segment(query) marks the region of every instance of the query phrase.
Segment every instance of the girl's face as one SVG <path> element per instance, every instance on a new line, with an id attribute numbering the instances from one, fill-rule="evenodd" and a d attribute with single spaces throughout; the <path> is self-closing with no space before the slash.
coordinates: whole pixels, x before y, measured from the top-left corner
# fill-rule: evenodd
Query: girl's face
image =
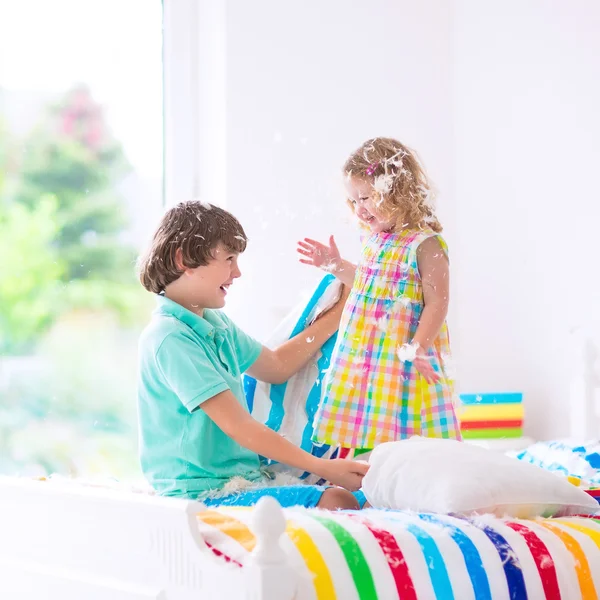
<path id="1" fill-rule="evenodd" d="M 374 233 L 386 232 L 392 230 L 395 224 L 394 220 L 384 216 L 378 208 L 379 196 L 375 191 L 371 182 L 348 176 L 345 180 L 345 185 L 349 200 L 358 219 L 363 223 Z"/>

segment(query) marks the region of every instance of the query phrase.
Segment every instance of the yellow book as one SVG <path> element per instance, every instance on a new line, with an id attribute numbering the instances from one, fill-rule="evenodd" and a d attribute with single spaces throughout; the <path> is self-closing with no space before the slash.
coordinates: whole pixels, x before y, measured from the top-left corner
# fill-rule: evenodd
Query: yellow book
<path id="1" fill-rule="evenodd" d="M 523 419 L 524 415 L 523 404 L 516 404 L 492 405 L 475 405 L 459 406 L 457 411 L 459 420 L 476 421 L 511 420 Z"/>

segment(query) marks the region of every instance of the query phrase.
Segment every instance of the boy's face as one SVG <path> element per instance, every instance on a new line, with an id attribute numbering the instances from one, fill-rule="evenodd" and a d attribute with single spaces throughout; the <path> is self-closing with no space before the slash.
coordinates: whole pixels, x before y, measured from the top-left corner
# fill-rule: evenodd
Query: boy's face
<path id="1" fill-rule="evenodd" d="M 185 274 L 189 277 L 190 291 L 194 299 L 193 307 L 197 313 L 205 308 L 212 309 L 224 308 L 225 300 L 228 289 L 235 279 L 241 276 L 238 264 L 238 254 L 229 250 L 224 244 L 220 243 L 212 252 L 214 258 L 206 265 L 187 270 Z"/>

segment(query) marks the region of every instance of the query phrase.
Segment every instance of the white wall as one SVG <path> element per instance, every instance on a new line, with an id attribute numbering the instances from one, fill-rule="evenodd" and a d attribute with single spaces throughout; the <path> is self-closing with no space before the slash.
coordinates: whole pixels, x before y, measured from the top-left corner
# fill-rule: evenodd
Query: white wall
<path id="1" fill-rule="evenodd" d="M 443 193 L 440 201 L 445 209 L 451 201 L 451 103 L 451 20 L 446 0 L 429 0 L 417 4 L 407 1 L 317 0 L 295 3 L 272 0 L 228 0 L 224 17 L 226 80 L 226 205 L 241 221 L 252 241 L 242 261 L 244 275 L 230 296 L 229 311 L 249 332 L 263 338 L 289 309 L 322 274 L 296 262 L 295 241 L 307 235 L 326 240 L 330 233 L 336 234 L 341 247 L 352 257 L 358 250 L 358 235 L 344 201 L 340 169 L 348 154 L 368 138 L 377 135 L 396 136 L 418 149 Z M 214 188 L 211 173 L 204 174 L 206 189 Z M 206 140 L 210 147 L 222 133 L 221 129 Z M 451 211 L 447 211 L 450 235 Z"/>
<path id="2" fill-rule="evenodd" d="M 323 239 L 332 231 L 350 256 L 358 250 L 355 232 L 343 203 L 338 170 L 349 152 L 371 135 L 394 135 L 418 149 L 440 192 L 439 206 L 451 247 L 453 281 L 452 334 L 463 391 L 518 389 L 526 393 L 529 433 L 542 437 L 567 435 L 568 387 L 571 375 L 567 349 L 570 329 L 592 320 L 600 295 L 593 229 L 600 213 L 595 175 L 599 161 L 600 107 L 600 5 L 594 0 L 555 1 L 401 0 L 283 2 L 276 0 L 229 0 L 225 3 L 203 0 L 200 37 L 198 70 L 204 107 L 199 117 L 200 195 L 222 202 L 240 218 L 252 240 L 243 261 L 244 275 L 230 296 L 229 313 L 251 333 L 264 338 L 288 307 L 320 276 L 295 263 L 295 241 L 306 234 Z"/>
<path id="3" fill-rule="evenodd" d="M 599 319 L 600 285 L 596 226 L 600 217 L 598 178 L 600 160 L 600 4 L 594 0 L 578 0 L 568 3 L 544 0 L 488 2 L 457 0 L 455 19 L 455 141 L 457 244 L 455 262 L 461 286 L 453 301 L 459 302 L 460 328 L 458 332 L 459 366 L 464 389 L 517 389 L 526 392 L 529 431 L 535 436 L 548 437 L 568 435 L 569 385 L 573 366 L 569 361 L 570 330 Z"/>

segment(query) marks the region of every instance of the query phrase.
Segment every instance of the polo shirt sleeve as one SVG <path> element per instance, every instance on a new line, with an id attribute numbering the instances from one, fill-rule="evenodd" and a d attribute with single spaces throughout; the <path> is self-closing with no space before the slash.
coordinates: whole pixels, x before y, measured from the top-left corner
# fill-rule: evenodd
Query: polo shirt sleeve
<path id="1" fill-rule="evenodd" d="M 246 372 L 254 363 L 258 358 L 262 350 L 263 345 L 252 337 L 247 334 L 225 315 L 221 312 L 221 317 L 226 321 L 229 331 L 240 369 L 240 373 Z"/>
<path id="2" fill-rule="evenodd" d="M 220 393 L 231 388 L 216 369 L 204 349 L 184 334 L 177 333 L 168 335 L 161 345 L 156 356 L 157 363 L 167 385 L 176 395 L 189 412 L 198 408 L 202 403 Z"/>

